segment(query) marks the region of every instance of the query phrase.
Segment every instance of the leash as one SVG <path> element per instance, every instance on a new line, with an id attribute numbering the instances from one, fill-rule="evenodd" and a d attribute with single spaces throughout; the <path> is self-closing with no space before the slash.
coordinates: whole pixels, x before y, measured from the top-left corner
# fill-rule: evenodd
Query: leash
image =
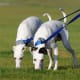
<path id="1" fill-rule="evenodd" d="M 39 45 L 40 44 L 46 43 L 55 36 L 60 32 L 61 32 L 64 27 L 64 26 L 60 28 L 56 31 L 50 36 L 45 40 L 43 41 L 38 40 L 35 44 L 35 46 Z M 71 24 L 73 22 L 77 19 L 80 18 L 80 13 L 77 15 L 68 22 L 67 25 Z"/>
<path id="2" fill-rule="evenodd" d="M 80 13 L 77 15 L 68 22 L 67 25 L 68 25 L 73 22 L 77 19 L 80 18 Z"/>
<path id="3" fill-rule="evenodd" d="M 60 21 L 67 17 L 69 17 L 71 15 L 80 11 L 80 9 L 78 9 L 70 13 L 64 17 L 57 19 Z"/>

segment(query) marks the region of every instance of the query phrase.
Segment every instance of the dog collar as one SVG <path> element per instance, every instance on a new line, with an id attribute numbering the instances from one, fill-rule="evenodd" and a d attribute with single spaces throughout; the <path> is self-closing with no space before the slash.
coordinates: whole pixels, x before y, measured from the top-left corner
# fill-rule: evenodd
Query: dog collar
<path id="1" fill-rule="evenodd" d="M 46 40 L 38 40 L 35 42 L 35 46 L 37 46 L 46 42 L 43 42 Z"/>
<path id="2" fill-rule="evenodd" d="M 34 37 L 33 35 L 31 38 L 24 40 L 18 40 L 16 41 L 16 45 L 22 44 L 26 44 L 26 45 L 32 41 Z"/>
<path id="3" fill-rule="evenodd" d="M 43 43 L 39 40 L 35 43 L 35 46 L 37 46 Z"/>

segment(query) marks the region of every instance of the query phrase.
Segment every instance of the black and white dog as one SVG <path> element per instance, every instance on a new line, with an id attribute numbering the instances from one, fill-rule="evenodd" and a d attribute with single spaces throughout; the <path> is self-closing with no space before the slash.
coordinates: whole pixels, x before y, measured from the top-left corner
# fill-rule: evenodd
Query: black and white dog
<path id="1" fill-rule="evenodd" d="M 33 60 L 34 68 L 37 69 L 42 69 L 43 65 L 44 55 L 45 53 L 49 53 L 48 54 L 50 61 L 48 68 L 48 69 L 52 69 L 51 68 L 53 65 L 52 48 L 54 51 L 54 64 L 55 62 L 54 66 L 54 70 L 57 70 L 58 66 L 58 59 L 57 61 L 58 55 L 58 50 L 57 41 L 60 40 L 61 40 L 65 48 L 72 54 L 74 65 L 74 67 L 77 67 L 77 63 L 75 53 L 73 49 L 72 49 L 68 39 L 68 32 L 66 28 L 67 25 L 64 23 L 60 21 L 54 20 L 50 20 L 52 21 L 48 21 L 42 24 L 35 34 L 34 39 L 34 47 L 32 48 Z M 41 43 L 45 40 L 56 31 L 60 28 L 63 27 L 64 27 L 61 32 L 54 37 L 46 43 Z"/>
<path id="2" fill-rule="evenodd" d="M 16 64 L 16 68 L 20 68 L 21 67 L 21 63 L 23 56 L 25 46 L 30 46 L 31 48 L 32 44 L 32 40 L 35 33 L 42 23 L 42 22 L 39 18 L 35 16 L 30 16 L 32 17 L 29 17 L 22 21 L 19 26 L 17 31 L 16 44 L 17 45 L 13 46 L 14 57 L 15 59 Z"/>
<path id="3" fill-rule="evenodd" d="M 16 64 L 16 68 L 20 68 L 21 67 L 21 63 L 23 56 L 24 51 L 26 46 L 28 47 L 32 47 L 33 45 L 33 41 L 32 41 L 35 33 L 40 26 L 43 22 L 38 18 L 40 17 L 32 16 L 30 17 L 29 17 L 23 20 L 20 24 L 17 31 L 16 41 L 16 45 L 14 46 L 13 47 L 14 56 Z M 48 14 L 47 17 L 49 18 Z"/>

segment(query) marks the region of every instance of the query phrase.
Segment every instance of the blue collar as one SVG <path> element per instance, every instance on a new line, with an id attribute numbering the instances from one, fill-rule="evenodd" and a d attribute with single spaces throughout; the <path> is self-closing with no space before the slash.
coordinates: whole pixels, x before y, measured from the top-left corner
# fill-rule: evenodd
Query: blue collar
<path id="1" fill-rule="evenodd" d="M 35 46 L 42 44 L 42 41 L 41 40 L 37 40 L 35 44 Z"/>
<path id="2" fill-rule="evenodd" d="M 40 38 L 35 42 L 35 46 L 45 43 L 44 41 L 46 40 L 44 38 Z"/>
<path id="3" fill-rule="evenodd" d="M 16 45 L 23 44 L 29 45 L 27 44 L 29 43 L 33 40 L 34 36 L 31 37 L 31 38 L 24 40 L 18 40 L 16 41 Z"/>

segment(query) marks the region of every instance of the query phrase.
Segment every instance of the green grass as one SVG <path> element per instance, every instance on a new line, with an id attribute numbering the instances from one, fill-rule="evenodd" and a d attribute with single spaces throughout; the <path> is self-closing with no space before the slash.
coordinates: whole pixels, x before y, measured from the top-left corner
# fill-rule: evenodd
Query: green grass
<path id="1" fill-rule="evenodd" d="M 15 69 L 15 64 L 13 56 L 12 47 L 15 43 L 15 41 L 17 29 L 18 26 L 21 21 L 26 18 L 26 17 L 35 15 L 39 17 L 44 21 L 47 21 L 47 17 L 43 17 L 42 15 L 45 11 L 46 12 L 50 13 L 53 19 L 57 19 L 61 17 L 62 17 L 62 15 L 59 11 L 58 9 L 61 7 L 63 7 L 67 13 L 67 14 L 78 8 L 80 8 L 80 1 L 78 0 L 74 1 L 70 0 L 36 0 L 0 0 L 0 3 L 9 3 L 8 5 L 6 4 L 0 5 L 0 80 L 80 80 L 80 44 L 80 19 L 79 19 L 73 23 L 68 26 L 69 31 L 70 35 L 70 41 L 71 45 L 74 49 L 76 53 L 78 63 L 79 67 L 76 69 L 73 68 L 72 58 L 70 54 L 66 51 L 61 42 L 58 42 L 59 46 L 59 59 L 58 57 L 59 63 L 59 69 L 56 71 L 51 70 L 47 70 L 49 59 L 48 61 L 48 56 L 45 56 L 44 69 L 41 71 L 36 71 L 33 69 L 32 58 L 31 54 L 29 52 L 27 48 L 24 54 L 25 55 L 22 62 L 22 68 L 20 69 Z M 75 17 L 75 14 L 69 17 L 68 18 L 68 22 L 74 15 Z"/>
<path id="2" fill-rule="evenodd" d="M 67 54 L 65 57 L 64 53 L 62 57 L 60 54 L 59 59 L 59 69 L 56 71 L 51 70 L 47 70 L 48 60 L 46 59 L 48 59 L 46 55 L 45 58 L 45 66 L 44 70 L 40 71 L 36 71 L 33 69 L 32 60 L 31 62 L 32 58 L 29 52 L 28 51 L 26 55 L 26 52 L 22 63 L 22 68 L 20 69 L 15 69 L 14 58 L 13 60 L 12 55 L 11 53 L 13 52 L 2 52 L 0 55 L 0 62 L 1 60 L 0 65 L 0 80 L 27 80 L 25 79 L 30 80 L 45 80 L 43 79 L 48 80 L 54 79 L 57 80 L 79 80 L 80 76 L 79 78 L 80 72 L 80 68 L 75 69 L 72 67 L 72 63 L 71 56 L 70 58 Z M 80 62 L 79 58 L 78 59 Z M 66 61 L 66 65 L 65 63 Z"/>
<path id="3" fill-rule="evenodd" d="M 6 78 L 6 80 L 27 80 L 25 79 L 30 80 L 38 80 L 36 79 L 41 80 L 51 80 L 51 79 L 55 80 L 53 79 L 58 80 L 75 80 L 75 79 L 79 80 L 79 74 L 80 70 L 76 70 L 70 69 L 72 70 L 66 70 L 66 73 L 65 70 L 57 71 L 58 72 L 52 71 L 46 71 L 48 70 L 40 71 L 36 71 L 29 69 L 21 69 L 15 70 L 17 69 L 11 69 L 13 68 L 9 69 L 8 68 L 6 69 L 2 68 L 2 70 L 0 72 L 4 74 L 0 77 L 4 78 L 1 80 L 5 80 L 5 76 Z M 28 73 L 28 74 L 25 73 L 29 72 Z M 74 73 L 74 77 L 73 75 Z M 9 73 L 8 74 L 8 72 L 9 72 Z"/>

